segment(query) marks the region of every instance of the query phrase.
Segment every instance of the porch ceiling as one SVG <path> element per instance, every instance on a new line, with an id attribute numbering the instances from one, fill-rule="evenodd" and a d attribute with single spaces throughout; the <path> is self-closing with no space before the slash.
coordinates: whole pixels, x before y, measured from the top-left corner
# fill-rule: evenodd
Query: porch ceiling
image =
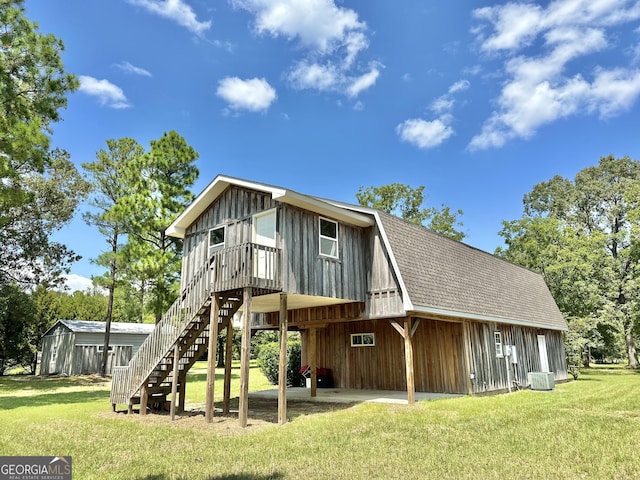
<path id="1" fill-rule="evenodd" d="M 353 300 L 296 294 L 287 294 L 287 309 L 292 310 L 315 307 L 351 303 Z M 262 295 L 253 297 L 251 307 L 252 313 L 263 313 L 280 311 L 280 293 L 274 293 L 272 294 Z"/>

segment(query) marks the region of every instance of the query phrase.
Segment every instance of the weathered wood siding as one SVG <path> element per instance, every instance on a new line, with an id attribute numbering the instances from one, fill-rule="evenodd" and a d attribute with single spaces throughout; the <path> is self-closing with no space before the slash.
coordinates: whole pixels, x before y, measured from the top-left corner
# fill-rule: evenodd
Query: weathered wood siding
<path id="1" fill-rule="evenodd" d="M 289 328 L 298 329 L 307 329 L 310 325 L 319 326 L 324 326 L 329 323 L 338 323 L 347 321 L 351 321 L 363 318 L 364 306 L 364 302 L 353 302 L 340 304 L 291 310 L 288 310 L 287 315 Z M 271 327 L 275 329 L 279 327 L 280 311 L 261 314 L 254 314 L 252 321 L 252 327 Z"/>
<path id="2" fill-rule="evenodd" d="M 390 324 L 390 320 L 369 320 L 334 324 L 317 330 L 317 367 L 332 369 L 335 387 L 342 388 L 394 390 L 406 390 L 406 381 L 403 338 Z M 412 339 L 414 350 L 414 370 L 416 391 L 428 392 L 465 393 L 462 330 L 461 324 L 422 319 Z M 351 336 L 355 333 L 375 333 L 376 346 L 351 347 Z M 303 336 L 303 352 L 308 352 L 309 331 L 304 331 Z M 306 357 L 302 362 L 309 362 Z"/>
<path id="3" fill-rule="evenodd" d="M 87 345 L 77 344 L 74 348 L 73 364 L 69 374 L 74 375 L 95 374 L 100 372 L 101 368 L 103 351 L 98 351 L 98 345 Z M 106 374 L 111 374 L 114 366 L 127 366 L 132 357 L 132 345 L 112 345 L 112 350 L 108 353 Z"/>
<path id="4" fill-rule="evenodd" d="M 55 374 L 74 375 L 99 373 L 102 360 L 102 352 L 97 349 L 104 344 L 104 333 L 72 332 L 63 325 L 59 325 L 43 338 L 42 347 L 42 354 L 40 362 L 40 375 L 47 375 Z M 136 334 L 125 334 L 111 333 L 110 338 L 111 351 L 108 356 L 107 373 L 112 373 L 112 366 L 123 366 L 128 364 L 133 355 L 144 341 L 148 335 Z M 55 359 L 53 354 L 55 349 Z"/>
<path id="5" fill-rule="evenodd" d="M 132 346 L 132 353 L 135 353 L 148 336 L 144 334 L 120 333 L 114 333 L 111 331 L 109 340 L 111 346 Z M 102 346 L 104 343 L 104 333 L 99 333 L 77 332 L 75 335 L 75 345 L 97 345 Z"/>
<path id="6" fill-rule="evenodd" d="M 42 347 L 42 355 L 40 365 L 40 375 L 63 374 L 70 375 L 72 370 L 75 340 L 75 334 L 63 325 L 60 324 L 43 338 Z"/>
<path id="7" fill-rule="evenodd" d="M 277 247 L 282 249 L 283 292 L 364 301 L 369 287 L 367 283 L 367 272 L 370 249 L 364 229 L 338 222 L 338 237 L 339 259 L 334 259 L 319 255 L 319 215 L 311 212 L 272 200 L 270 194 L 232 186 L 219 197 L 185 232 L 184 251 L 181 280 L 183 288 L 208 257 L 208 233 L 210 229 L 225 225 L 225 248 L 252 241 L 252 216 L 277 207 Z"/>
<path id="8" fill-rule="evenodd" d="M 185 232 L 181 280 L 181 287 L 185 288 L 191 278 L 206 261 L 208 257 L 208 238 L 209 230 L 216 227 L 225 226 L 225 246 L 229 247 L 252 241 L 252 215 L 277 207 L 277 203 L 272 199 L 270 194 L 233 186 L 223 193 Z"/>
<path id="9" fill-rule="evenodd" d="M 370 249 L 371 255 L 367 267 L 369 291 L 367 302 L 367 310 L 370 318 L 383 318 L 389 316 L 404 315 L 403 301 L 399 285 L 392 269 L 388 253 L 384 247 L 378 227 L 374 227 L 367 230 L 370 232 Z"/>
<path id="10" fill-rule="evenodd" d="M 361 301 L 365 300 L 367 289 L 366 281 L 367 255 L 367 246 L 363 229 L 338 222 L 338 258 L 336 259 L 320 255 L 319 244 L 319 221 L 320 215 L 284 204 L 281 209 L 280 230 L 283 253 L 283 290 L 289 293 L 330 297 Z"/>
<path id="11" fill-rule="evenodd" d="M 509 373 L 511 381 L 517 380 L 522 385 L 526 384 L 528 372 L 541 372 L 540 354 L 538 347 L 537 335 L 544 334 L 547 348 L 549 367 L 554 374 L 555 380 L 565 380 L 567 376 L 566 361 L 562 337 L 562 333 L 558 331 L 537 329 L 512 325 L 489 323 L 469 322 L 469 332 L 471 348 L 470 368 L 473 375 L 472 384 L 474 393 L 505 389 L 510 388 L 507 379 L 507 368 L 510 368 Z M 507 363 L 504 357 L 497 357 L 494 339 L 494 332 L 501 332 L 503 345 L 515 345 L 518 364 Z"/>

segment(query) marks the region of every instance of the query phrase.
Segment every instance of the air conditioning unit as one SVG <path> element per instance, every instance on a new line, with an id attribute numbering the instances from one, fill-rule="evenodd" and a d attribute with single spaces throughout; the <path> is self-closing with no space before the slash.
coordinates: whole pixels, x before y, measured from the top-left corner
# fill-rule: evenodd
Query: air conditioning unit
<path id="1" fill-rule="evenodd" d="M 528 382 L 532 390 L 553 390 L 554 386 L 555 386 L 554 373 L 550 372 L 528 372 Z"/>

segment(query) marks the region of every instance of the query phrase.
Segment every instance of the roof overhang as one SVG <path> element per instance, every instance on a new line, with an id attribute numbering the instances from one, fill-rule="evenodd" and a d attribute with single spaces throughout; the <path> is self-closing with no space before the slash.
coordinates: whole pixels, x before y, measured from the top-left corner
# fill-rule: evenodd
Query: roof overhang
<path id="1" fill-rule="evenodd" d="M 568 331 L 568 327 L 553 326 L 547 323 L 527 321 L 525 320 L 513 319 L 495 316 L 483 314 L 477 314 L 424 306 L 414 306 L 412 311 L 406 313 L 409 315 L 414 314 L 419 315 L 435 315 L 448 317 L 458 319 L 464 319 L 488 322 L 492 322 L 524 326 L 529 327 L 550 330 Z"/>
<path id="2" fill-rule="evenodd" d="M 328 202 L 283 188 L 222 175 L 218 175 L 175 220 L 166 230 L 167 235 L 178 238 L 183 238 L 188 227 L 195 222 L 200 215 L 231 185 L 270 193 L 274 200 L 308 210 L 354 226 L 365 227 L 373 225 L 375 221 L 371 216 L 345 209 Z"/>

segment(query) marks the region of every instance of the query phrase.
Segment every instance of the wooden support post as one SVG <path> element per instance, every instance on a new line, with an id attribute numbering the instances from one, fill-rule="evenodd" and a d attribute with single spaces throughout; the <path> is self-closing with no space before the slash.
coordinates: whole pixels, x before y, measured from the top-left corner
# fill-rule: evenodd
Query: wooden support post
<path id="1" fill-rule="evenodd" d="M 146 415 L 147 411 L 148 399 L 149 398 L 148 393 L 148 380 L 147 378 L 141 388 L 140 405 L 139 414 L 142 415 Z"/>
<path id="2" fill-rule="evenodd" d="M 127 413 L 130 414 L 134 413 L 133 412 L 133 404 L 130 402 L 128 405 Z"/>
<path id="3" fill-rule="evenodd" d="M 287 410 L 287 401 L 286 397 L 287 391 L 287 368 L 288 364 L 287 345 L 288 317 L 287 319 L 287 293 L 280 293 L 280 300 L 279 327 L 279 339 L 280 343 L 279 362 L 278 393 L 278 423 L 281 425 L 285 424 L 287 420 L 286 414 Z"/>
<path id="4" fill-rule="evenodd" d="M 252 291 L 250 287 L 245 287 L 243 293 L 244 311 L 242 317 L 242 329 L 241 352 L 240 382 L 239 405 L 239 423 L 242 428 L 247 427 L 248 413 L 248 400 L 249 378 L 250 361 L 251 315 Z"/>
<path id="5" fill-rule="evenodd" d="M 462 321 L 462 332 L 463 338 L 462 347 L 464 351 L 463 354 L 464 363 L 465 381 L 465 386 L 468 394 L 473 394 L 473 384 L 471 378 L 471 374 L 476 372 L 471 372 L 471 364 L 470 357 L 471 353 L 470 332 L 470 326 L 468 321 Z"/>
<path id="6" fill-rule="evenodd" d="M 229 414 L 230 410 L 231 382 L 231 378 L 233 350 L 233 329 L 232 320 L 230 317 L 226 330 L 226 342 L 224 375 L 223 400 L 223 414 Z"/>
<path id="7" fill-rule="evenodd" d="M 170 412 L 171 420 L 175 419 L 176 406 L 177 388 L 179 372 L 179 341 L 177 341 L 174 348 L 173 359 L 172 385 L 171 396 Z"/>
<path id="8" fill-rule="evenodd" d="M 309 362 L 311 382 L 310 397 L 316 397 L 317 393 L 317 372 L 316 349 L 316 340 L 317 342 L 316 328 L 311 328 L 309 332 Z"/>
<path id="9" fill-rule="evenodd" d="M 178 402 L 178 410 L 180 413 L 184 412 L 185 408 L 186 381 L 186 373 L 184 373 L 179 377 L 178 394 L 179 399 Z"/>
<path id="10" fill-rule="evenodd" d="M 210 313 L 209 318 L 209 337 L 208 346 L 207 369 L 207 379 L 205 403 L 205 418 L 207 423 L 211 423 L 213 419 L 214 407 L 215 368 L 216 364 L 216 353 L 218 326 L 219 308 L 219 301 L 218 296 L 215 292 L 211 297 Z"/>
<path id="11" fill-rule="evenodd" d="M 404 318 L 404 334 L 405 356 L 406 379 L 407 389 L 407 398 L 409 406 L 415 404 L 415 389 L 414 376 L 413 355 L 413 351 L 411 331 L 411 317 Z"/>

